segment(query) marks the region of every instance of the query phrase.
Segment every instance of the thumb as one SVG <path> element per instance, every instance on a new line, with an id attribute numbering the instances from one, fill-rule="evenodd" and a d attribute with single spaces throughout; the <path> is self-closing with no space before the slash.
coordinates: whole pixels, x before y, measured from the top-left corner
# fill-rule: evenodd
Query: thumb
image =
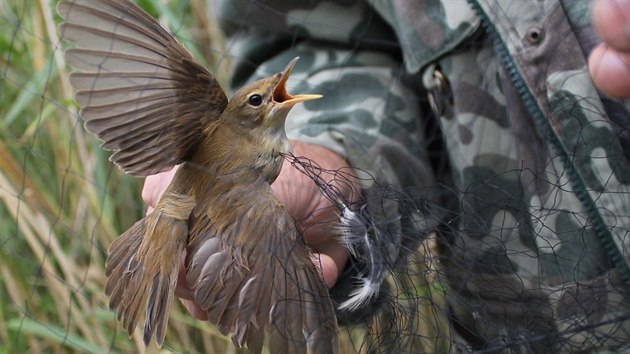
<path id="1" fill-rule="evenodd" d="M 142 197 L 143 201 L 148 205 L 147 214 L 151 212 L 155 207 L 159 201 L 162 195 L 167 188 L 174 176 L 179 166 L 175 166 L 173 169 L 160 173 L 146 177 L 143 187 L 142 192 Z"/>
<path id="2" fill-rule="evenodd" d="M 312 253 L 310 256 L 319 274 L 322 278 L 329 289 L 333 287 L 337 280 L 340 273 L 340 271 L 336 263 L 332 257 L 326 254 L 322 253 Z"/>

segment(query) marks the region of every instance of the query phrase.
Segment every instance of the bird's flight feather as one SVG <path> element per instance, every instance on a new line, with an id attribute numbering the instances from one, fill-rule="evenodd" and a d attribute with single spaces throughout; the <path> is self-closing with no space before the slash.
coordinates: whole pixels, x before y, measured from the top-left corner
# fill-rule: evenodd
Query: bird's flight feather
<path id="1" fill-rule="evenodd" d="M 221 87 L 207 70 L 195 62 L 188 51 L 150 16 L 130 2 L 118 0 L 101 0 L 97 1 L 80 0 L 71 2 L 59 2 L 58 11 L 65 21 L 60 27 L 61 38 L 75 46 L 66 51 L 66 61 L 79 72 L 71 74 L 70 82 L 77 91 L 77 102 L 82 106 L 81 115 L 88 130 L 98 136 L 103 142 L 103 147 L 114 152 L 110 159 L 131 175 L 145 176 L 164 171 L 186 160 L 201 138 L 205 127 L 220 116 L 227 104 L 227 98 Z"/>

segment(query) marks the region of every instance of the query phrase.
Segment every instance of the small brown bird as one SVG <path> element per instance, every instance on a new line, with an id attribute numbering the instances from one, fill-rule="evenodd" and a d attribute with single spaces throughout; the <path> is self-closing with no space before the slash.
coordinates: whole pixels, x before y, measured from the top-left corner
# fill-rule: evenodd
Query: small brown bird
<path id="1" fill-rule="evenodd" d="M 292 105 L 321 97 L 317 95 L 290 95 L 284 88 L 297 58 L 291 61 L 284 71 L 237 90 L 229 103 L 223 90 L 207 70 L 195 62 L 183 46 L 151 17 L 131 2 L 123 0 L 78 1 L 60 1 L 57 11 L 65 21 L 60 27 L 61 37 L 75 46 L 66 51 L 66 61 L 78 71 L 70 76 L 87 130 L 97 135 L 103 142 L 103 148 L 114 151 L 110 159 L 132 176 L 146 176 L 170 169 L 177 164 L 182 164 L 153 212 L 129 228 L 110 247 L 106 265 L 107 285 L 111 308 L 118 311 L 118 318 L 131 335 L 140 317 L 144 315 L 144 340 L 147 345 L 155 334 L 158 345 L 163 344 L 170 306 L 174 296 L 182 254 L 186 249 L 186 281 L 196 300 L 224 335 L 232 332 L 233 343 L 256 353 L 261 353 L 266 334 L 271 353 L 334 353 L 337 349 L 337 323 L 327 289 L 310 259 L 308 249 L 294 220 L 272 193 L 270 185 L 279 174 L 283 159 L 281 154 L 291 152 L 283 125 Z"/>

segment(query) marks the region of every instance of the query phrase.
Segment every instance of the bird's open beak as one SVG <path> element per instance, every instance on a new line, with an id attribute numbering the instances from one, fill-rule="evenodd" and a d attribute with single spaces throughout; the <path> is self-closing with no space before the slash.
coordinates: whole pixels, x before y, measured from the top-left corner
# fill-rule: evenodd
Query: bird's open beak
<path id="1" fill-rule="evenodd" d="M 290 61 L 283 71 L 282 75 L 273 92 L 272 101 L 284 107 L 288 108 L 300 102 L 302 102 L 321 98 L 323 95 L 315 94 L 302 94 L 293 96 L 289 94 L 286 90 L 286 83 L 290 75 L 293 68 L 299 57 L 296 57 Z"/>

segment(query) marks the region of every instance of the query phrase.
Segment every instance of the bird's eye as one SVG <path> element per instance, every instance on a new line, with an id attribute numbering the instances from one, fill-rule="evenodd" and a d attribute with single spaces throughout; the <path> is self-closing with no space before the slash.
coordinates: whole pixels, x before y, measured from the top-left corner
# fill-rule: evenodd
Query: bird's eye
<path id="1" fill-rule="evenodd" d="M 262 104 L 262 100 L 263 101 L 261 96 L 257 94 L 254 94 L 250 96 L 248 100 L 249 104 L 253 106 L 259 106 Z"/>

